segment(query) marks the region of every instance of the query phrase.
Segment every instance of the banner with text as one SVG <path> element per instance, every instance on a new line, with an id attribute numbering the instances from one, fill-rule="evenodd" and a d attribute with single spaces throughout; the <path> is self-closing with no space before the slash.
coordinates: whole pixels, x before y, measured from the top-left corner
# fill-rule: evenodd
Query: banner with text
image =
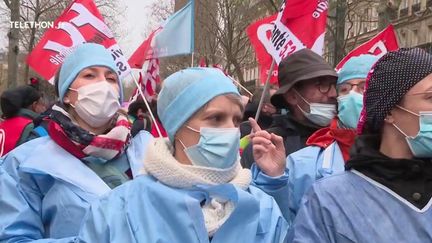
<path id="1" fill-rule="evenodd" d="M 278 65 L 286 57 L 295 52 L 304 48 L 308 48 L 321 55 L 323 54 L 324 39 L 326 27 L 327 13 L 329 4 L 327 0 L 285 0 L 274 22 L 271 39 L 267 40 L 265 46 L 268 52 L 275 60 Z"/>
<path id="2" fill-rule="evenodd" d="M 54 27 L 47 30 L 39 42 L 27 58 L 27 63 L 40 75 L 52 83 L 54 76 L 68 54 L 72 52 L 76 46 L 86 42 L 91 42 L 100 44 L 106 47 L 110 52 L 116 64 L 118 73 L 121 79 L 131 71 L 130 67 L 114 37 L 112 32 L 104 22 L 103 18 L 92 0 L 75 0 L 57 19 L 54 23 Z"/>

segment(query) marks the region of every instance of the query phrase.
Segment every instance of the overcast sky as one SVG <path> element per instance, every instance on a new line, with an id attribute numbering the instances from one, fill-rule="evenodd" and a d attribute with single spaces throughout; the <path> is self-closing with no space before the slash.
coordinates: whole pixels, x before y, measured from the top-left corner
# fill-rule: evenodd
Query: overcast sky
<path id="1" fill-rule="evenodd" d="M 148 26 L 148 22 L 147 20 L 150 15 L 150 5 L 154 2 L 162 0 L 119 0 L 126 6 L 126 10 L 124 18 L 119 18 L 125 23 L 124 26 L 125 32 L 127 35 L 118 40 L 120 46 L 123 50 L 128 58 L 132 53 L 142 42 L 146 36 L 148 30 L 157 27 L 155 26 Z"/>

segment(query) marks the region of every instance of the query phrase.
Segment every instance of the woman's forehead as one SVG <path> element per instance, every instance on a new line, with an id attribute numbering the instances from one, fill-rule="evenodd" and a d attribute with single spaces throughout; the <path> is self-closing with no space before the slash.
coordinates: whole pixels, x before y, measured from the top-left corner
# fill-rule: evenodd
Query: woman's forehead
<path id="1" fill-rule="evenodd" d="M 427 76 L 412 87 L 407 93 L 407 95 L 419 93 L 432 91 L 432 74 L 430 74 Z"/>
<path id="2" fill-rule="evenodd" d="M 234 97 L 233 96 L 225 95 L 221 95 L 219 96 L 218 96 L 209 101 L 206 106 L 207 109 L 211 108 L 218 109 L 226 109 L 234 106 L 239 107 L 240 110 L 239 104 L 241 104 L 241 100 L 239 96 L 238 101 L 234 99 Z"/>

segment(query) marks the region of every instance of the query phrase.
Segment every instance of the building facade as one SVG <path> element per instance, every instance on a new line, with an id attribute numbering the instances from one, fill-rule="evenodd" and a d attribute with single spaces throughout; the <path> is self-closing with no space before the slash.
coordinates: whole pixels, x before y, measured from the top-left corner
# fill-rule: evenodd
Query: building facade
<path id="1" fill-rule="evenodd" d="M 430 52 L 432 52 L 432 0 L 402 0 L 397 13 L 397 18 L 391 21 L 394 26 L 397 33 L 398 41 L 400 47 L 421 47 L 426 49 Z M 346 52 L 365 42 L 377 34 L 378 34 L 378 3 L 365 0 L 363 5 L 358 5 L 357 9 L 348 13 L 349 17 L 346 22 L 345 27 L 345 33 L 347 37 L 346 42 Z"/>

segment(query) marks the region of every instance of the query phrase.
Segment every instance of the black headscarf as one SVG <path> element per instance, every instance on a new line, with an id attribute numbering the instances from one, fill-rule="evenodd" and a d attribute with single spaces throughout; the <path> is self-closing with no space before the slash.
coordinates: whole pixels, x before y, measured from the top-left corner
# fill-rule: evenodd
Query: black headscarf
<path id="1" fill-rule="evenodd" d="M 427 76 L 432 73 L 432 55 L 419 48 L 403 48 L 396 51 L 387 53 L 375 64 L 367 78 L 366 89 L 364 96 L 364 106 L 361 115 L 358 128 L 359 134 L 366 133 L 377 133 L 381 128 L 385 118 L 411 88 Z"/>

